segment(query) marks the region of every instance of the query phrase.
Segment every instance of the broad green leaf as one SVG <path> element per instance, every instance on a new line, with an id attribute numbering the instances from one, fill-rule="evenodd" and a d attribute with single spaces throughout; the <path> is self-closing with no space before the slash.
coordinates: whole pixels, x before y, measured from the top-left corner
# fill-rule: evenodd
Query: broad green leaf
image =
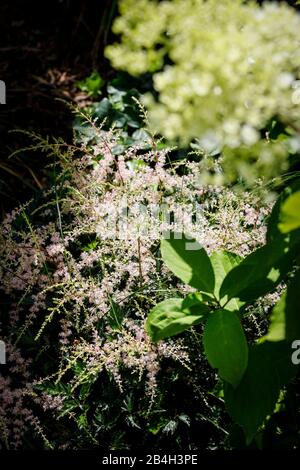
<path id="1" fill-rule="evenodd" d="M 227 296 L 220 298 L 220 288 L 223 281 L 227 274 L 242 261 L 242 257 L 234 253 L 229 252 L 220 250 L 213 252 L 210 256 L 210 260 L 214 271 L 215 281 L 214 296 L 224 305 L 228 300 Z M 241 306 L 241 302 L 233 298 L 231 301 L 226 304 L 226 309 L 231 311 L 238 310 Z"/>
<path id="2" fill-rule="evenodd" d="M 93 113 L 99 120 L 102 120 L 109 115 L 109 114 L 112 110 L 112 106 L 108 98 L 104 98 L 99 102 L 94 104 L 93 109 L 92 107 Z"/>
<path id="3" fill-rule="evenodd" d="M 267 232 L 267 243 L 273 242 L 275 240 L 279 238 L 284 238 L 284 236 L 280 231 L 278 226 L 280 222 L 281 208 L 285 203 L 288 198 L 294 193 L 300 191 L 300 180 L 298 179 L 291 184 L 286 187 L 281 193 L 273 208 L 273 209 L 268 221 Z M 289 243 L 292 245 L 300 241 L 300 230 L 298 230 L 290 234 Z"/>
<path id="4" fill-rule="evenodd" d="M 218 310 L 210 315 L 206 324 L 203 337 L 204 349 L 209 362 L 212 367 L 217 369 L 221 378 L 235 387 L 239 384 L 247 367 L 248 355 L 248 348 L 247 343 L 239 318 L 235 312 L 224 310 Z"/>
<path id="5" fill-rule="evenodd" d="M 298 270 L 296 274 L 288 286 L 288 288 L 274 308 L 270 320 L 270 325 L 269 330 L 266 336 L 262 338 L 263 340 L 274 341 L 286 340 L 292 342 L 293 340 L 300 339 L 300 316 L 299 309 L 300 275 L 300 270 Z"/>
<path id="6" fill-rule="evenodd" d="M 158 341 L 165 338 L 176 335 L 197 324 L 205 319 L 209 312 L 209 308 L 198 300 L 197 296 L 192 294 L 183 299 L 177 298 L 168 299 L 155 306 L 149 313 L 146 323 L 146 330 L 153 341 Z"/>
<path id="7" fill-rule="evenodd" d="M 204 249 L 193 239 L 181 233 L 171 233 L 170 239 L 163 239 L 161 242 L 161 252 L 163 260 L 171 271 L 184 282 L 197 289 L 202 292 L 213 293 L 215 285 L 215 281 L 213 269 L 208 255 Z"/>
<path id="8" fill-rule="evenodd" d="M 285 308 L 286 306 L 286 292 L 284 292 L 281 298 L 274 307 L 270 319 L 270 325 L 267 334 L 263 337 L 262 337 L 260 341 L 271 341 L 269 342 L 276 341 L 274 342 L 285 340 L 286 334 Z"/>
<path id="9" fill-rule="evenodd" d="M 249 352 L 248 367 L 238 387 L 234 388 L 229 384 L 225 383 L 224 395 L 226 407 L 233 420 L 242 427 L 245 433 L 247 444 L 252 441 L 258 430 L 265 420 L 274 410 L 282 387 L 288 383 L 293 378 L 297 371 L 297 367 L 292 364 L 291 357 L 291 349 L 288 343 L 282 341 L 280 342 L 267 342 L 255 345 L 249 348 Z"/>
<path id="10" fill-rule="evenodd" d="M 279 230 L 283 233 L 287 233 L 300 228 L 300 190 L 290 195 L 286 201 L 282 204 L 280 213 L 280 217 Z"/>
<path id="11" fill-rule="evenodd" d="M 296 255 L 296 248 L 291 249 L 284 239 L 280 238 L 256 250 L 248 256 L 236 267 L 231 270 L 225 278 L 220 289 L 220 293 L 221 299 L 227 295 L 229 299 L 233 298 L 237 298 L 241 301 L 250 302 L 267 293 L 273 291 L 291 269 Z"/>

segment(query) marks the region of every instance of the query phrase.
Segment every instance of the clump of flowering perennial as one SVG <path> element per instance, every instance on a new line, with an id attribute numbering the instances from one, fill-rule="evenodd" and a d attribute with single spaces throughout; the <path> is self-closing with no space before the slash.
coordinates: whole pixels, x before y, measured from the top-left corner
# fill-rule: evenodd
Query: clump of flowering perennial
<path id="1" fill-rule="evenodd" d="M 113 31 L 121 37 L 120 42 L 107 47 L 106 54 L 115 68 L 123 69 L 136 76 L 148 71 L 153 72 L 154 89 L 160 94 L 157 101 L 150 94 L 144 96 L 144 102 L 148 108 L 150 123 L 153 129 L 172 141 L 179 139 L 184 146 L 196 138 L 198 147 L 209 154 L 222 151 L 226 179 L 233 180 L 238 176 L 251 183 L 259 176 L 270 178 L 287 169 L 287 152 L 299 152 L 300 144 L 299 139 L 293 137 L 284 141 L 272 141 L 262 132 L 274 118 L 285 124 L 299 129 L 300 54 L 298 32 L 300 28 L 300 18 L 297 12 L 285 3 L 267 2 L 260 6 L 255 2 L 246 2 L 239 0 L 174 0 L 170 1 L 144 0 L 137 2 L 133 0 L 120 0 L 120 16 L 114 21 Z"/>
<path id="2" fill-rule="evenodd" d="M 115 380 L 121 392 L 124 391 L 120 369 L 120 363 L 126 368 L 137 372 L 141 381 L 145 373 L 146 376 L 146 392 L 153 399 L 156 393 L 157 385 L 157 375 L 160 369 L 160 358 L 169 358 L 174 359 L 182 363 L 185 367 L 189 368 L 189 358 L 186 348 L 181 340 L 165 342 L 157 345 L 153 344 L 145 331 L 144 324 L 130 319 L 126 319 L 123 323 L 123 327 L 119 330 L 112 329 L 111 327 L 107 328 L 106 335 L 110 337 L 110 342 L 103 338 L 99 340 L 98 334 L 96 335 L 93 342 L 77 344 L 69 360 L 72 364 L 73 358 L 79 358 L 84 361 L 85 367 L 82 373 L 73 380 L 72 384 L 73 390 L 81 384 L 92 378 L 97 378 L 102 370 L 106 369 Z M 62 377 L 63 370 L 59 373 Z"/>
<path id="3" fill-rule="evenodd" d="M 29 359 L 24 359 L 19 350 L 10 343 L 6 341 L 7 357 L 7 363 L 5 367 L 9 369 L 9 375 L 0 375 L 0 448 L 11 449 L 16 449 L 21 447 L 23 443 L 24 434 L 30 430 L 33 430 L 43 438 L 47 447 L 49 444 L 43 433 L 39 420 L 35 415 L 32 409 L 32 404 L 30 398 L 34 394 L 33 390 L 32 377 L 30 371 L 32 361 Z"/>
<path id="4" fill-rule="evenodd" d="M 150 308 L 167 297 L 183 296 L 188 288 L 174 278 L 160 259 L 159 244 L 162 235 L 174 230 L 190 233 L 210 252 L 222 248 L 244 255 L 263 242 L 265 235 L 264 219 L 270 208 L 252 193 L 246 193 L 244 198 L 224 188 L 202 187 L 198 162 L 185 165 L 168 163 L 168 152 L 155 150 L 142 154 L 139 147 L 130 148 L 121 156 L 115 156 L 112 151 L 115 141 L 115 135 L 99 131 L 97 144 L 83 149 L 81 158 L 70 150 L 61 154 L 61 172 L 55 188 L 47 193 L 39 206 L 32 202 L 7 215 L 0 227 L 0 266 L 1 290 L 8 306 L 1 319 L 0 328 L 1 338 L 9 338 L 23 347 L 32 362 L 31 367 L 26 369 L 26 383 L 32 384 L 26 394 L 33 399 L 32 411 L 27 409 L 19 397 L 23 393 L 17 385 L 11 392 L 10 386 L 17 383 L 15 376 L 20 361 L 12 353 L 5 377 L 1 378 L 1 393 L 6 404 L 1 410 L 1 433 L 3 441 L 11 440 L 12 446 L 21 446 L 20 422 L 8 432 L 14 410 L 19 414 L 19 420 L 30 419 L 40 434 L 44 434 L 32 414 L 34 408 L 39 404 L 54 416 L 68 415 L 75 420 L 76 412 L 66 412 L 70 399 L 66 390 L 74 397 L 81 385 L 95 381 L 105 370 L 123 394 L 128 380 L 137 380 L 144 384 L 145 395 L 152 401 L 159 388 L 158 374 L 165 374 L 160 364 L 167 358 L 192 369 L 183 338 L 174 338 L 161 345 L 153 345 L 144 333 L 144 321 Z M 53 382 L 58 389 L 47 390 L 47 384 Z"/>

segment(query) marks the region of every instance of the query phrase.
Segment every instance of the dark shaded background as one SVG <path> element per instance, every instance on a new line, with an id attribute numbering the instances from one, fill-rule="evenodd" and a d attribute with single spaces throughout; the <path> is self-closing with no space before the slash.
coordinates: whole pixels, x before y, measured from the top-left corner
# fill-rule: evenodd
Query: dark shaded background
<path id="1" fill-rule="evenodd" d="M 117 0 L 53 0 L 49 1 L 21 0 L 1 0 L 0 9 L 0 79 L 5 81 L 7 92 L 7 104 L 0 107 L 0 216 L 21 201 L 25 200 L 46 185 L 45 164 L 45 156 L 26 152 L 22 152 L 13 158 L 8 157 L 15 150 L 30 145 L 24 135 L 8 132 L 14 129 L 32 130 L 45 136 L 50 135 L 70 140 L 72 135 L 71 128 L 72 115 L 67 106 L 56 98 L 76 103 L 80 102 L 81 96 L 76 83 L 78 79 L 85 77 L 95 69 L 106 78 L 111 73 L 108 64 L 103 57 L 103 49 L 107 43 L 112 20 L 117 11 Z"/>

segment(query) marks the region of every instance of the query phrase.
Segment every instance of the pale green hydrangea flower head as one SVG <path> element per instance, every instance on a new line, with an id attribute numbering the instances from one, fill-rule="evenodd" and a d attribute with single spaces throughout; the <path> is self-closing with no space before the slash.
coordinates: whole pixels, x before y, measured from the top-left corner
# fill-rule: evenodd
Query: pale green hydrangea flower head
<path id="1" fill-rule="evenodd" d="M 149 111 L 151 128 L 171 140 L 185 145 L 197 138 L 199 146 L 209 153 L 219 148 L 224 150 L 224 163 L 230 170 L 228 174 L 230 180 L 239 175 L 246 178 L 250 163 L 257 162 L 256 168 L 251 168 L 251 178 L 258 176 L 272 177 L 287 168 L 288 143 L 266 141 L 262 131 L 274 116 L 285 124 L 300 127 L 300 81 L 300 49 L 299 44 L 300 18 L 294 9 L 283 3 L 266 3 L 260 7 L 254 2 L 245 3 L 239 0 L 175 0 L 158 2 L 154 0 L 120 0 L 120 17 L 115 20 L 114 32 L 121 35 L 120 43 L 107 47 L 106 54 L 115 68 L 124 69 L 134 76 L 148 71 L 153 72 L 154 86 L 159 95 L 158 101 L 149 93 L 143 99 Z M 235 165 L 233 160 L 239 158 Z"/>

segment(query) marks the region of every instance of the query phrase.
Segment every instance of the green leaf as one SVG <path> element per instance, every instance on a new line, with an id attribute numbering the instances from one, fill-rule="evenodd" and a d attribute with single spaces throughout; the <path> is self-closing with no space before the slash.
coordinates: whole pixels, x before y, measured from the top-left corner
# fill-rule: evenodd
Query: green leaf
<path id="1" fill-rule="evenodd" d="M 235 312 L 224 310 L 218 310 L 210 315 L 206 324 L 203 337 L 204 349 L 209 362 L 212 367 L 217 369 L 221 378 L 235 387 L 239 384 L 244 374 L 247 367 L 248 355 L 248 348 L 247 343 L 239 318 Z"/>
<path id="2" fill-rule="evenodd" d="M 123 320 L 124 316 L 124 312 L 118 304 L 111 300 L 110 305 L 111 303 L 110 308 L 111 307 L 106 317 L 109 325 L 113 330 L 117 330 L 121 327 Z"/>
<path id="3" fill-rule="evenodd" d="M 112 106 L 110 102 L 107 98 L 103 98 L 99 103 L 96 103 L 92 106 L 93 116 L 98 118 L 100 121 L 102 120 L 110 114 L 112 109 Z"/>
<path id="4" fill-rule="evenodd" d="M 298 191 L 289 196 L 287 200 L 282 204 L 281 208 L 280 217 L 279 230 L 283 233 L 287 233 L 300 228 L 300 191 Z"/>
<path id="5" fill-rule="evenodd" d="M 292 342 L 292 341 L 300 338 L 300 324 L 299 303 L 300 281 L 300 270 L 298 270 L 288 287 L 287 291 L 282 296 L 280 300 L 273 309 L 273 311 L 270 320 L 270 325 L 268 333 L 262 340 L 275 341 L 286 340 Z"/>
<path id="6" fill-rule="evenodd" d="M 161 251 L 163 260 L 171 271 L 184 282 L 197 289 L 204 292 L 213 293 L 215 285 L 215 279 L 212 265 L 208 255 L 204 249 L 193 239 L 181 233 L 171 233 L 170 239 L 163 239 L 161 242 Z"/>
<path id="7" fill-rule="evenodd" d="M 214 251 L 210 256 L 210 260 L 213 267 L 215 279 L 215 283 L 214 294 L 217 299 L 222 303 L 220 304 L 225 304 L 228 300 L 227 296 L 220 298 L 220 288 L 223 281 L 227 274 L 242 261 L 242 257 L 234 253 L 226 251 Z M 234 311 L 235 310 L 239 310 L 241 303 L 236 300 L 237 299 L 233 299 L 226 304 L 226 309 Z"/>
<path id="8" fill-rule="evenodd" d="M 285 339 L 286 333 L 285 335 L 286 325 L 285 317 L 286 297 L 286 292 L 283 292 L 281 299 L 277 303 L 273 309 L 270 319 L 270 324 L 269 329 L 266 335 L 262 337 L 260 341 L 264 341 L 266 340 L 271 342 L 274 341 L 281 341 Z"/>
<path id="9" fill-rule="evenodd" d="M 134 131 L 132 135 L 133 140 L 140 143 L 151 143 L 151 140 L 149 134 L 143 129 L 139 129 L 135 131 Z"/>
<path id="10" fill-rule="evenodd" d="M 127 167 L 132 171 L 137 172 L 141 169 L 147 166 L 147 163 L 140 159 L 137 159 L 133 160 L 129 160 L 127 163 Z"/>
<path id="11" fill-rule="evenodd" d="M 248 256 L 236 267 L 231 270 L 225 278 L 220 289 L 220 293 L 221 299 L 227 295 L 229 299 L 233 298 L 237 298 L 241 301 L 246 302 L 250 302 L 267 293 L 273 291 L 286 275 L 292 268 L 296 252 L 294 248 L 290 248 L 286 240 L 280 238 L 256 250 Z"/>
<path id="12" fill-rule="evenodd" d="M 209 308 L 205 304 L 201 304 L 196 296 L 192 295 L 183 299 L 177 298 L 168 299 L 155 306 L 149 313 L 146 323 L 146 330 L 153 341 L 158 341 L 165 338 L 176 335 L 197 324 L 205 319 L 209 312 Z"/>
<path id="13" fill-rule="evenodd" d="M 278 227 L 280 220 L 281 207 L 290 196 L 292 194 L 300 190 L 300 178 L 286 187 L 281 193 L 273 208 L 272 212 L 268 221 L 267 232 L 267 243 L 273 242 L 275 240 L 279 238 L 283 238 L 283 234 L 281 232 Z M 300 240 L 300 229 L 298 232 L 292 233 L 289 242 L 292 244 Z"/>
<path id="14" fill-rule="evenodd" d="M 283 342 L 267 342 L 250 347 L 249 352 L 248 367 L 238 387 L 234 388 L 229 384 L 225 384 L 224 394 L 226 407 L 233 420 L 242 427 L 246 436 L 247 445 L 251 442 L 258 430 L 265 420 L 274 410 L 282 387 L 288 383 L 294 376 L 297 371 L 291 360 L 291 349 L 289 343 Z"/>
<path id="15" fill-rule="evenodd" d="M 99 245 L 99 240 L 95 239 L 85 245 L 81 248 L 83 252 L 87 252 L 95 250 Z"/>
<path id="16" fill-rule="evenodd" d="M 88 93 L 92 97 L 96 98 L 100 93 L 101 88 L 103 87 L 105 83 L 104 79 L 100 76 L 98 72 L 94 71 L 90 76 L 78 82 L 77 83 L 78 87 L 83 91 Z"/>

